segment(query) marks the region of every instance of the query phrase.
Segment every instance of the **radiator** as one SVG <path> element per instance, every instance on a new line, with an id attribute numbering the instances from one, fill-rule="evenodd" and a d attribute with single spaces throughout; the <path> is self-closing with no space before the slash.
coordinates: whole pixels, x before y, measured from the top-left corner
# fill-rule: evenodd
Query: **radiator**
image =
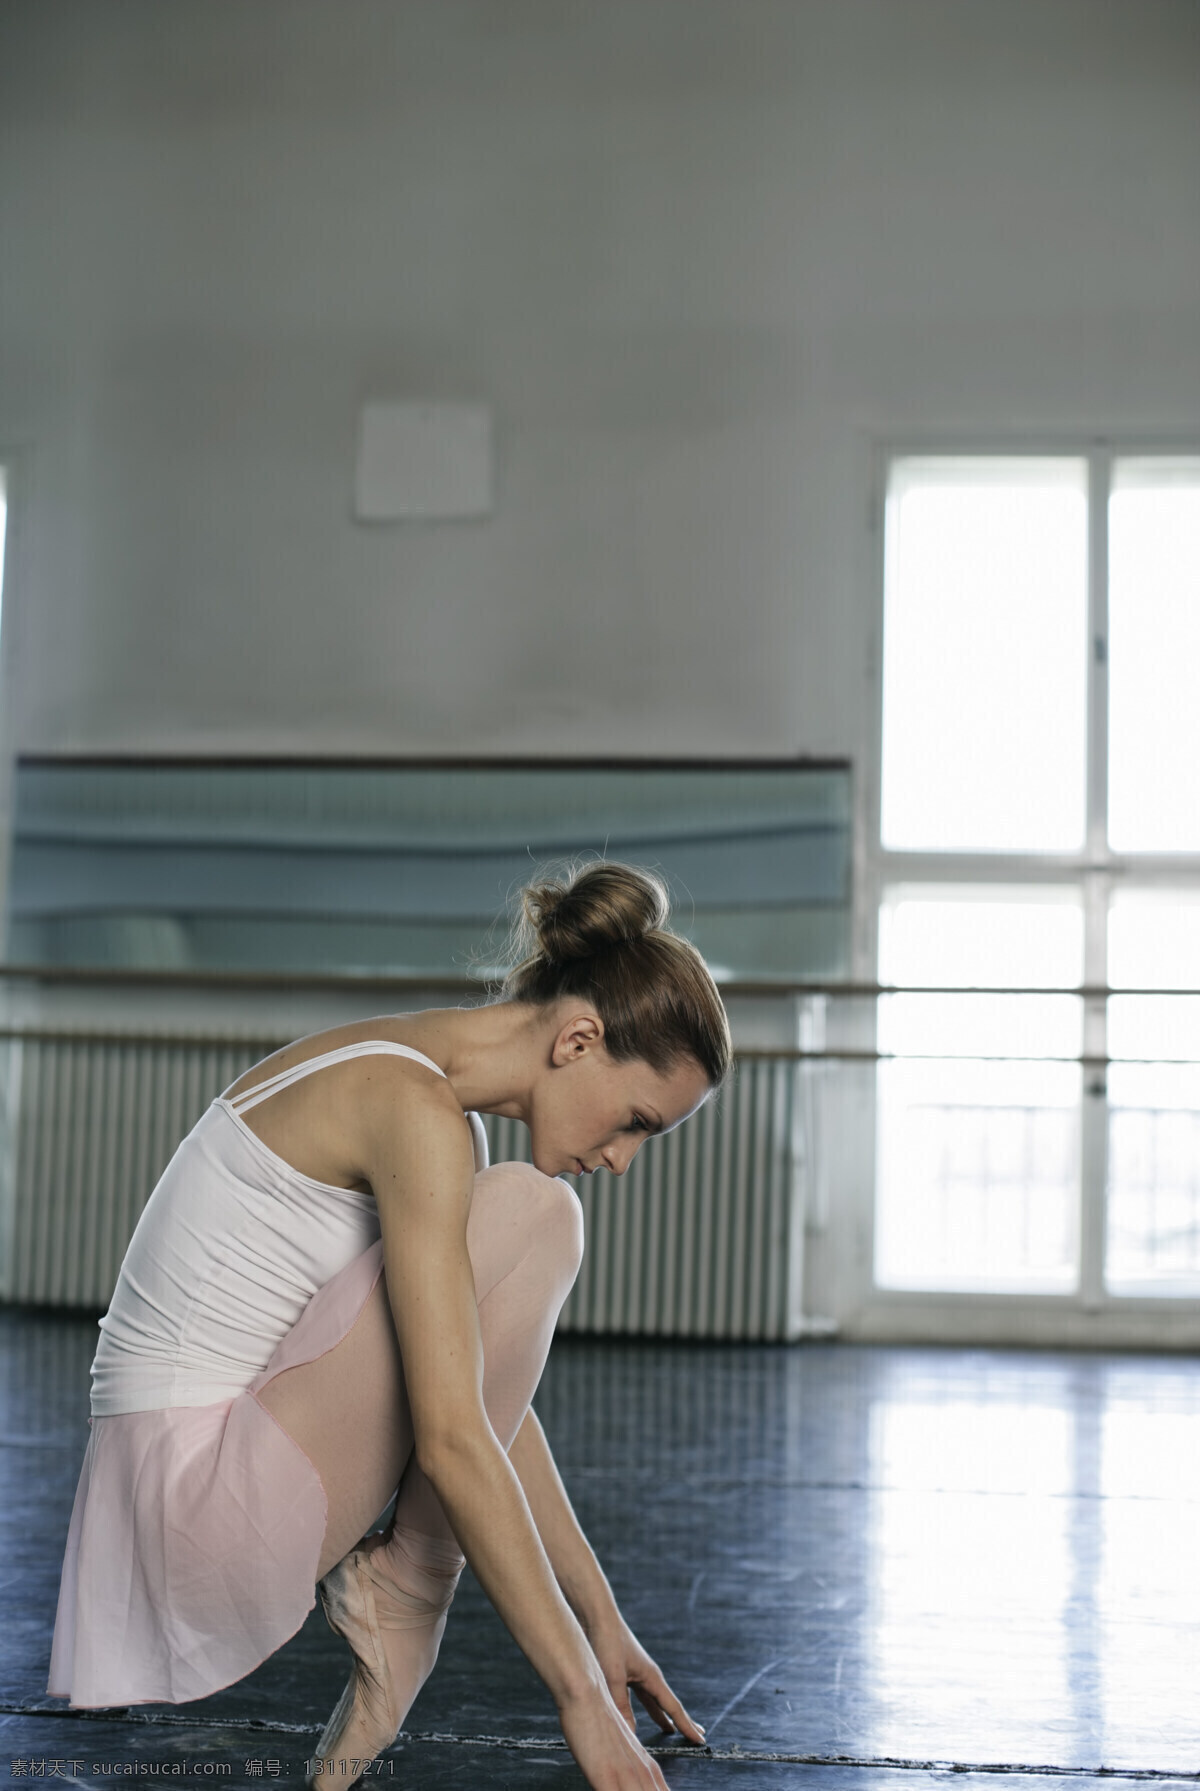
<path id="1" fill-rule="evenodd" d="M 800 1335 L 804 1203 L 799 1064 L 784 1058 L 742 1057 L 726 1087 L 680 1130 L 644 1143 L 626 1176 L 579 1178 L 587 1241 L 581 1273 L 560 1317 L 561 1331 L 739 1339 L 784 1339 Z M 0 1296 L 6 1300 L 104 1310 L 139 1213 L 176 1146 L 214 1096 L 281 1041 L 40 1033 L 0 1038 Z M 528 1133 L 518 1122 L 490 1117 L 485 1120 L 493 1160 L 528 1159 Z"/>

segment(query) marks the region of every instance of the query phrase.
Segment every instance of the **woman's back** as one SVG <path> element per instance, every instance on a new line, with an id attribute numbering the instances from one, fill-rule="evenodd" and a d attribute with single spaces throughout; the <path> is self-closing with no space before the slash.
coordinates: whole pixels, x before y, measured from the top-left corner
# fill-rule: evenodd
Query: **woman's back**
<path id="1" fill-rule="evenodd" d="M 370 1189 L 323 1182 L 302 1172 L 263 1141 L 243 1116 L 253 1108 L 323 1070 L 367 1056 L 403 1057 L 443 1075 L 430 1058 L 396 1040 L 360 1038 L 298 1060 L 265 1078 L 259 1065 L 211 1105 L 179 1147 L 145 1206 L 127 1252 L 108 1313 L 100 1322 L 101 1338 L 92 1370 L 93 1416 L 213 1403 L 237 1395 L 259 1374 L 316 1291 L 381 1236 L 375 1201 Z M 487 1161 L 482 1124 L 471 1115 L 477 1167 Z"/>

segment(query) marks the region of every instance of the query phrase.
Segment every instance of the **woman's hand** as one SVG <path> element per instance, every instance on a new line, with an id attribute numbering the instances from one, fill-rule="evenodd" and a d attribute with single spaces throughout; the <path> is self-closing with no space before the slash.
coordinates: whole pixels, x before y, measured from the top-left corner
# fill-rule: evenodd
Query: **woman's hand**
<path id="1" fill-rule="evenodd" d="M 560 1585 L 586 1635 L 591 1679 L 575 1681 L 575 1696 L 558 1701 L 564 1733 L 591 1786 L 664 1788 L 661 1771 L 638 1741 L 629 1686 L 665 1734 L 677 1729 L 689 1742 L 705 1744 L 704 1730 L 688 1716 L 656 1665 L 623 1620 L 610 1587 L 575 1516 L 536 1414 L 531 1406 L 510 1452 Z"/>
<path id="2" fill-rule="evenodd" d="M 606 1687 L 597 1682 L 576 1697 L 564 1699 L 558 1707 L 563 1734 L 592 1791 L 670 1791 L 659 1766 L 627 1726 Z"/>
<path id="3" fill-rule="evenodd" d="M 676 1729 L 685 1739 L 703 1745 L 706 1740 L 704 1729 L 693 1721 L 670 1688 L 657 1664 L 646 1652 L 614 1606 L 612 1612 L 585 1624 L 590 1644 L 603 1673 L 614 1703 L 631 1730 L 637 1727 L 629 1690 L 631 1686 L 652 1718 L 666 1734 Z"/>

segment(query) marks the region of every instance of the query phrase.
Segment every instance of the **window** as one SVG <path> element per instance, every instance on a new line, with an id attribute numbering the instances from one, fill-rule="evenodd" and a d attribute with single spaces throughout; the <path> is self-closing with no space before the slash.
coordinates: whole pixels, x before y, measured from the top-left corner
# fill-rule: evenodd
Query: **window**
<path id="1" fill-rule="evenodd" d="M 885 526 L 880 793 L 877 869 L 879 981 L 910 991 L 880 999 L 874 1281 L 883 1290 L 1044 1294 L 1101 1301 L 1200 1293 L 1200 994 L 1200 928 L 1200 706 L 1193 696 L 1200 656 L 1200 458 L 1082 452 L 1074 455 L 896 457 L 889 466 Z"/>
<path id="2" fill-rule="evenodd" d="M 1109 1004 L 1109 1050 L 1115 1060 L 1109 1070 L 1108 1285 L 1114 1293 L 1200 1294 L 1200 998 L 1166 994 L 1114 995 Z M 1108 958 L 1110 986 L 1167 991 L 1183 983 L 1200 989 L 1200 890 L 1117 890 L 1109 913 Z"/>
<path id="3" fill-rule="evenodd" d="M 951 1290 L 1069 1291 L 1077 1274 L 1081 1002 L 1074 995 L 948 995 L 909 993 L 884 998 L 879 1020 L 880 1048 L 897 1056 L 880 1067 L 878 1115 L 881 1171 L 876 1226 L 876 1278 L 881 1286 Z M 1070 988 L 1082 978 L 1083 920 L 1078 890 L 948 886 L 892 889 L 880 915 L 880 980 L 901 984 Z"/>
<path id="4" fill-rule="evenodd" d="M 1109 841 L 1118 852 L 1200 853 L 1200 705 L 1197 701 L 1197 669 L 1200 665 L 1200 461 L 1121 460 L 1114 465 L 1109 510 L 1109 626 L 1110 630 Z"/>
<path id="5" fill-rule="evenodd" d="M 1087 589 L 1086 465 L 1080 460 L 910 460 L 896 464 L 888 500 L 882 800 L 882 837 L 885 848 L 937 850 L 1078 850 L 1084 840 Z"/>

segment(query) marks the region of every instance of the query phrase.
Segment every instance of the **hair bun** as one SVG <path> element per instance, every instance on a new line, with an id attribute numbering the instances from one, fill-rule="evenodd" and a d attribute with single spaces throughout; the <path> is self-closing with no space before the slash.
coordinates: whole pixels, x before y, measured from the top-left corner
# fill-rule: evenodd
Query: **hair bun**
<path id="1" fill-rule="evenodd" d="M 669 929 L 669 897 L 662 879 L 637 867 L 601 860 L 576 867 L 558 877 L 544 873 L 524 889 L 509 948 L 514 962 L 502 986 L 501 999 L 544 1007 L 565 998 L 585 1002 L 602 1020 L 604 1049 L 615 1062 L 641 1060 L 663 1074 L 685 1058 L 702 1067 L 711 1088 L 718 1087 L 730 1068 L 732 1049 L 727 1015 L 712 976 L 695 946 Z"/>
<path id="2" fill-rule="evenodd" d="M 666 927 L 669 916 L 669 898 L 664 884 L 650 873 L 624 865 L 600 862 L 575 871 L 565 879 L 530 884 L 522 893 L 524 914 L 535 935 L 541 955 L 551 964 L 565 964 L 586 959 Z"/>

